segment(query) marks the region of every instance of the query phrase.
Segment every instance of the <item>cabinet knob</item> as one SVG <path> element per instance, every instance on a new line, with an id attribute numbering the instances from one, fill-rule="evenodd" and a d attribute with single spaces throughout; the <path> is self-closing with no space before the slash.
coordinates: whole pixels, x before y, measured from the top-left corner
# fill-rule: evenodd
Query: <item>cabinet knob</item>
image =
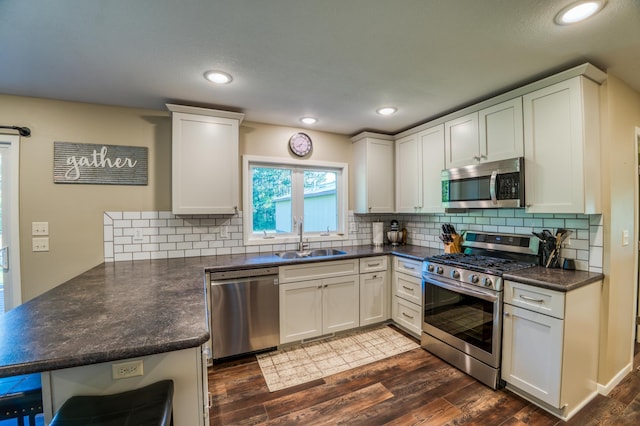
<path id="1" fill-rule="evenodd" d="M 504 315 L 505 317 L 509 317 L 511 315 L 507 312 L 505 312 Z"/>

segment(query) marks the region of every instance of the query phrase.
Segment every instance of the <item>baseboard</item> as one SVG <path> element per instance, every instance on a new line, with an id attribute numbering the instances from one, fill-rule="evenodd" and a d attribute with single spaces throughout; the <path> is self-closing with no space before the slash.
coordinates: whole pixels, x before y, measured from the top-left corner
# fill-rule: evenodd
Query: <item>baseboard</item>
<path id="1" fill-rule="evenodd" d="M 622 369 L 605 385 L 598 383 L 597 387 L 598 393 L 604 395 L 608 395 L 626 376 L 629 373 L 633 370 L 633 363 L 629 363 Z"/>

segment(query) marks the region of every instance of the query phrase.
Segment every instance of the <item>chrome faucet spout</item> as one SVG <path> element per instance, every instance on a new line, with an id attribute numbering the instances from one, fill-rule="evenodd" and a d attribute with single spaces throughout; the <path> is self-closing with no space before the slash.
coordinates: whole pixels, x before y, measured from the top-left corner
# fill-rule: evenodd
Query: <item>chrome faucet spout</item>
<path id="1" fill-rule="evenodd" d="M 298 220 L 298 224 L 299 230 L 298 228 L 299 236 L 298 251 L 304 251 L 306 247 L 303 241 L 303 221 L 301 216 Z"/>

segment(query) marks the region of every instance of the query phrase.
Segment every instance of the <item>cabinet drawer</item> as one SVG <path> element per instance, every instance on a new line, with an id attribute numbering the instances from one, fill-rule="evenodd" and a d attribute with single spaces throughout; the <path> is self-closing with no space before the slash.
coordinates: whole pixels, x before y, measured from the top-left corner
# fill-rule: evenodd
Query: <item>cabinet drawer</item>
<path id="1" fill-rule="evenodd" d="M 565 294 L 561 292 L 537 287 L 511 281 L 505 281 L 504 302 L 509 304 L 527 309 L 561 319 L 564 319 L 565 298 Z"/>
<path id="2" fill-rule="evenodd" d="M 422 305 L 422 283 L 421 278 L 419 278 L 405 274 L 396 272 L 394 282 L 394 295 L 413 303 L 420 305 Z"/>
<path id="3" fill-rule="evenodd" d="M 413 304 L 396 296 L 393 298 L 392 309 L 392 315 L 393 319 L 396 323 L 412 333 L 415 337 L 420 337 L 421 333 L 422 319 L 420 306 Z"/>
<path id="4" fill-rule="evenodd" d="M 394 256 L 394 271 L 401 272 L 412 275 L 416 277 L 421 277 L 422 261 L 419 261 L 400 257 Z"/>
<path id="5" fill-rule="evenodd" d="M 283 266 L 279 268 L 279 279 L 280 283 L 285 283 L 319 279 L 358 274 L 359 268 L 358 258 L 339 261 L 331 261 L 316 263 L 309 263 L 287 266 Z"/>
<path id="6" fill-rule="evenodd" d="M 378 256 L 374 257 L 360 258 L 360 274 L 365 273 L 383 271 L 387 271 L 387 256 Z"/>

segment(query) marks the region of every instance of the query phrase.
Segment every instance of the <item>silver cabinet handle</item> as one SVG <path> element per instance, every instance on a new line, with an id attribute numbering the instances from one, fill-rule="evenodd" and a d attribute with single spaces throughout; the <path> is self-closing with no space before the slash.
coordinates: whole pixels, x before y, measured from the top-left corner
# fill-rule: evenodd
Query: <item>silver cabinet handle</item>
<path id="1" fill-rule="evenodd" d="M 405 313 L 406 312 L 401 313 L 404 314 L 402 315 L 410 319 L 414 319 L 414 317 Z"/>
<path id="2" fill-rule="evenodd" d="M 524 300 L 537 303 L 544 303 L 544 300 L 542 299 L 534 299 L 534 298 L 523 295 L 520 295 L 519 297 Z"/>
<path id="3" fill-rule="evenodd" d="M 403 264 L 403 267 L 406 269 L 411 270 L 415 270 L 415 267 L 411 266 L 407 266 L 406 264 Z"/>
<path id="4" fill-rule="evenodd" d="M 405 290 L 413 292 L 413 288 L 408 287 L 406 286 L 402 286 Z"/>
<path id="5" fill-rule="evenodd" d="M 368 268 L 369 267 L 373 267 L 381 265 L 380 264 L 380 262 L 376 262 L 378 263 L 367 263 Z"/>

